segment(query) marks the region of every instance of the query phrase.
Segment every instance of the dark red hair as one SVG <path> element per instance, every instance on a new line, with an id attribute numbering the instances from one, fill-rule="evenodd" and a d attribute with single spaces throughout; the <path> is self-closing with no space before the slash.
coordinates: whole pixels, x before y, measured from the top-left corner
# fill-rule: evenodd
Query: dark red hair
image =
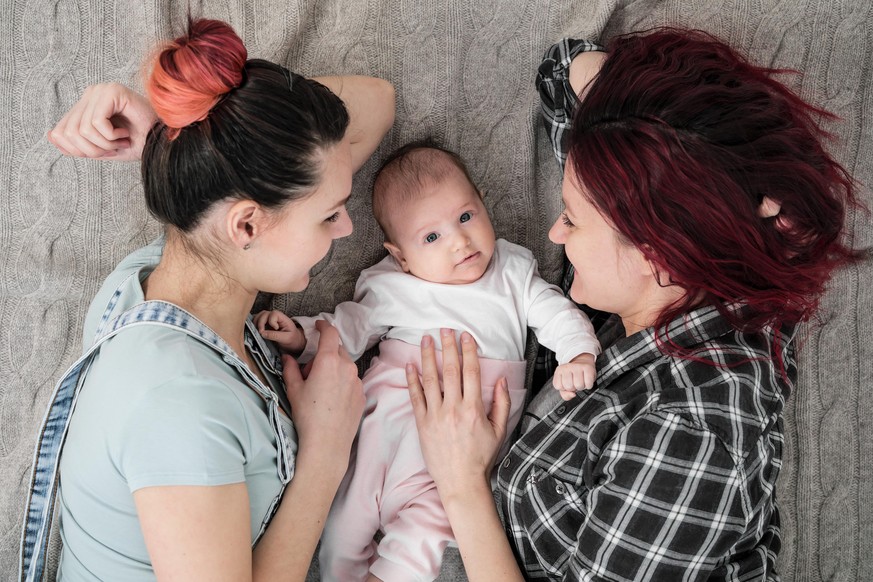
<path id="1" fill-rule="evenodd" d="M 675 284 L 687 290 L 684 299 L 663 311 L 654 325 L 658 330 L 702 301 L 718 308 L 737 330 L 754 331 L 808 320 L 816 310 L 832 270 L 858 257 L 843 241 L 846 207 L 856 203 L 852 177 L 824 150 L 823 143 L 830 137 L 817 122 L 835 116 L 804 101 L 773 76 L 784 72 L 755 66 L 733 49 L 706 33 L 669 28 L 616 37 L 608 45 L 608 56 L 575 114 L 568 146 L 576 178 L 590 200 L 623 237 L 640 250 L 658 268 L 662 284 Z M 778 216 L 763 218 L 757 213 L 765 195 L 782 206 Z M 737 301 L 749 306 L 739 312 L 726 306 Z M 666 337 L 666 350 L 680 352 Z M 781 361 L 781 349 L 774 344 L 774 355 Z"/>

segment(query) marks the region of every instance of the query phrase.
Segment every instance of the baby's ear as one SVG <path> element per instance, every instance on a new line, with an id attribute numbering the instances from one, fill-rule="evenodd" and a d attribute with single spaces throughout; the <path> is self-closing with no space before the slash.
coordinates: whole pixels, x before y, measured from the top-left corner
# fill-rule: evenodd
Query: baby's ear
<path id="1" fill-rule="evenodd" d="M 384 242 L 383 245 L 384 247 L 398 263 L 404 272 L 409 272 L 407 261 L 406 261 L 400 248 L 394 244 L 390 242 Z"/>

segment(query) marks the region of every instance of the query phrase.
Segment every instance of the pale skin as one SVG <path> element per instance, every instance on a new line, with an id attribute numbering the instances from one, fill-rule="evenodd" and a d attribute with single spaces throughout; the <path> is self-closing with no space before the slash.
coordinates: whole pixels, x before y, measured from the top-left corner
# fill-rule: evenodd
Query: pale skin
<path id="1" fill-rule="evenodd" d="M 386 240 L 385 247 L 406 273 L 423 280 L 445 284 L 466 284 L 478 280 L 485 273 L 494 251 L 495 234 L 481 194 L 459 170 L 450 173 L 437 183 L 423 184 L 415 199 L 388 206 Z M 283 351 L 290 354 L 299 354 L 307 344 L 304 334 L 287 315 L 277 310 L 261 312 L 255 316 L 255 323 L 263 336 L 276 342 Z M 577 391 L 592 388 L 596 377 L 595 355 L 583 352 L 556 369 L 553 383 L 563 399 L 568 400 L 576 396 Z M 383 196 L 391 196 L 390 190 L 381 192 Z"/>
<path id="2" fill-rule="evenodd" d="M 256 549 L 252 552 L 248 494 L 245 484 L 206 487 L 184 486 L 151 487 L 136 490 L 134 499 L 147 548 L 158 580 L 304 580 L 331 503 L 347 467 L 351 444 L 363 410 L 364 400 L 356 367 L 340 344 L 336 330 L 323 323 L 317 354 L 305 379 L 293 359 L 285 356 L 284 379 L 299 439 L 295 473 L 276 514 Z M 394 121 L 394 90 L 388 82 L 364 77 L 330 77 L 318 79 L 341 97 L 349 110 L 351 121 L 344 140 L 322 153 L 324 179 L 311 195 L 278 211 L 269 211 L 248 200 L 233 200 L 215 205 L 191 235 L 193 244 L 207 244 L 220 251 L 220 266 L 191 255 L 171 231 L 161 262 L 143 285 L 147 299 L 162 299 L 186 308 L 217 332 L 253 370 L 257 370 L 243 346 L 244 325 L 258 290 L 293 291 L 306 287 L 309 269 L 326 254 L 333 239 L 349 235 L 352 227 L 344 206 L 351 188 L 351 176 L 372 153 Z M 66 155 L 105 159 L 139 159 L 147 131 L 156 118 L 146 100 L 119 84 L 92 86 L 47 136 Z M 289 275 L 277 282 L 275 274 L 285 269 Z"/>

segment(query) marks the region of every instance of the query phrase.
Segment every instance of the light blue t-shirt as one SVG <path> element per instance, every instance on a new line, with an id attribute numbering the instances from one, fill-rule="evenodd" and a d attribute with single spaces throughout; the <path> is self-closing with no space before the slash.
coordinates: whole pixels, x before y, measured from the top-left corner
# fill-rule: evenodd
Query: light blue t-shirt
<path id="1" fill-rule="evenodd" d="M 252 542 L 282 485 L 277 472 L 277 446 L 262 398 L 244 382 L 243 377 L 212 348 L 186 334 L 170 328 L 148 325 L 125 329 L 102 346 L 88 372 L 78 400 L 60 462 L 61 485 L 58 497 L 63 545 L 59 578 L 65 580 L 154 580 L 153 573 L 131 493 L 142 487 L 173 485 L 220 485 L 244 482 L 249 490 Z M 158 262 L 163 247 L 159 241 L 130 255 L 112 273 L 90 307 L 85 324 L 85 345 L 90 345 L 110 297 L 123 281 L 124 286 L 113 316 L 144 300 L 140 283 Z M 282 390 L 280 379 L 262 367 L 274 390 Z M 289 419 L 283 419 L 289 434 L 294 434 Z"/>

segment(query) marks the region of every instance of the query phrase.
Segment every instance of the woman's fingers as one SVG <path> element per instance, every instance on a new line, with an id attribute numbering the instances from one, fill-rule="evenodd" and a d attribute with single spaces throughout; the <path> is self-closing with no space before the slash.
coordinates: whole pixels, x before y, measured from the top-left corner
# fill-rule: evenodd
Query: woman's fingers
<path id="1" fill-rule="evenodd" d="M 283 369 L 282 372 L 287 393 L 295 392 L 301 389 L 304 384 L 304 380 L 299 368 L 297 361 L 289 355 L 283 353 L 282 358 Z"/>
<path id="2" fill-rule="evenodd" d="M 501 443 L 506 434 L 506 430 L 511 408 L 511 399 L 509 395 L 507 380 L 502 378 L 495 384 L 493 403 L 491 411 L 488 416 L 496 433 L 499 437 Z"/>
<path id="3" fill-rule="evenodd" d="M 346 359 L 350 359 L 347 351 L 342 346 L 338 332 L 335 328 L 326 321 L 318 319 L 315 323 L 316 330 L 319 330 L 318 354 L 323 350 L 328 353 L 331 350 L 336 351 L 340 356 L 344 356 Z"/>
<path id="4" fill-rule="evenodd" d="M 263 333 L 265 330 L 265 325 L 268 315 L 268 311 L 261 311 L 253 316 L 253 322 L 260 333 L 264 334 Z"/>
<path id="5" fill-rule="evenodd" d="M 472 335 L 464 331 L 461 335 L 461 347 L 463 358 L 463 397 L 464 401 L 484 409 L 482 398 L 480 366 L 477 350 L 477 345 Z"/>
<path id="6" fill-rule="evenodd" d="M 69 111 L 64 116 L 49 133 L 49 141 L 61 150 L 68 155 L 79 157 L 84 155 L 73 142 L 70 135 L 70 127 L 74 126 L 78 127 L 81 115 L 81 108 L 78 103 Z"/>
<path id="7" fill-rule="evenodd" d="M 434 409 L 442 400 L 442 394 L 440 388 L 440 383 L 435 350 L 433 339 L 430 335 L 426 334 L 422 337 L 421 344 L 421 380 L 423 391 L 429 410 Z"/>
<path id="8" fill-rule="evenodd" d="M 457 402 L 462 401 L 466 384 L 461 374 L 461 363 L 455 336 L 455 332 L 451 329 L 443 328 L 440 332 L 440 336 L 442 351 L 443 368 L 442 372 L 443 388 L 443 397 L 444 401 L 447 405 L 452 406 Z"/>
<path id="9" fill-rule="evenodd" d="M 405 369 L 409 395 L 414 415 L 417 425 L 421 426 L 424 421 L 428 409 L 422 386 L 419 379 L 418 371 L 414 364 L 408 363 Z"/>
<path id="10" fill-rule="evenodd" d="M 105 103 L 100 100 L 92 100 L 87 103 L 81 119 L 78 132 L 81 138 L 102 152 L 114 151 L 117 147 L 113 142 L 114 137 L 112 129 L 112 125 L 109 119 L 113 113 L 111 103 Z M 105 129 L 108 124 L 109 130 Z M 104 136 L 104 131 L 108 136 Z"/>
<path id="11" fill-rule="evenodd" d="M 118 102 L 120 98 L 118 94 L 113 94 L 111 99 L 107 99 L 95 100 L 89 116 L 95 129 L 103 139 L 110 143 L 111 147 L 118 148 L 121 140 L 128 143 L 131 136 L 131 131 L 125 127 L 118 127 L 113 123 L 113 119 L 121 112 L 123 108 Z"/>
<path id="12" fill-rule="evenodd" d="M 80 157 L 97 158 L 106 153 L 106 149 L 95 146 L 87 137 L 93 133 L 90 128 L 92 122 L 86 116 L 91 108 L 91 104 L 93 100 L 93 88 L 89 88 L 78 103 L 70 110 L 63 123 L 62 134 L 68 150 L 76 152 Z"/>

